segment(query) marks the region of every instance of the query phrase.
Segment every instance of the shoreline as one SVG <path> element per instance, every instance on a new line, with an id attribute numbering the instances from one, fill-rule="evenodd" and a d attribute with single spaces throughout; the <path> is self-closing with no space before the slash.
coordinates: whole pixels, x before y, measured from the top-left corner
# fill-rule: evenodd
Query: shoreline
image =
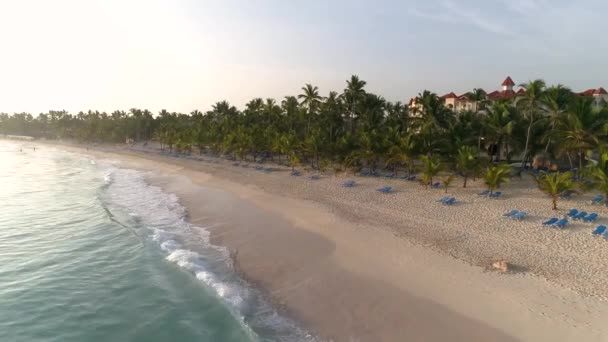
<path id="1" fill-rule="evenodd" d="M 117 159 L 130 167 L 157 171 L 164 180 L 163 189 L 177 194 L 187 208 L 193 224 L 197 218 L 195 186 L 219 188 L 288 223 L 279 227 L 235 228 L 230 231 L 210 229 L 212 243 L 238 250 L 238 263 L 245 277 L 263 288 L 273 300 L 322 336 L 337 341 L 396 341 L 400 338 L 459 341 L 569 340 L 602 341 L 608 336 L 602 321 L 608 314 L 605 289 L 593 282 L 574 291 L 567 288 L 584 282 L 594 274 L 600 284 L 608 272 L 603 272 L 606 250 L 586 232 L 584 236 L 576 226 L 572 232 L 556 231 L 531 224 L 552 211 L 542 209 L 537 194 L 523 181 L 506 188 L 516 196 L 489 203 L 477 198 L 478 184 L 469 189 L 455 188 L 451 191 L 463 204 L 444 208 L 433 201 L 443 195 L 443 191 L 423 190 L 419 185 L 395 180 L 356 178 L 361 184 L 357 189 L 344 189 L 338 186 L 345 177 L 325 177 L 318 181 L 288 176 L 288 172 L 265 173 L 249 168 L 245 169 L 231 166 L 228 161 L 207 163 L 107 147 L 87 152 L 103 158 Z M 521 223 L 497 217 L 517 203 L 532 205 L 531 220 Z M 538 267 L 534 262 L 555 256 L 556 264 L 569 258 L 567 272 L 583 267 L 582 280 L 576 273 L 551 275 L 552 268 Z M 527 272 L 500 274 L 483 270 L 492 260 L 503 257 Z M 373 191 L 380 184 L 397 185 L 399 193 L 384 195 Z M 576 248 L 591 247 L 599 264 L 591 264 L 588 253 L 576 254 Z M 466 215 L 467 207 L 482 209 L 477 221 Z M 50 144 L 84 153 L 83 147 Z M 548 209 L 549 200 L 542 198 L 543 203 Z M 597 209 L 601 216 L 606 216 L 604 210 Z M 184 178 L 192 183 L 184 187 Z"/>

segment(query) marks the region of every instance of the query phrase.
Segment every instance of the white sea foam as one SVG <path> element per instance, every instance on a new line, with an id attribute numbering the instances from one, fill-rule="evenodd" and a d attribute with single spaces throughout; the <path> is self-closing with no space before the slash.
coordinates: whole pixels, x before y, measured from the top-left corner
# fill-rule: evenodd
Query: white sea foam
<path id="1" fill-rule="evenodd" d="M 261 295 L 240 279 L 232 270 L 229 252 L 226 248 L 210 244 L 208 231 L 204 227 L 192 225 L 186 221 L 186 210 L 179 202 L 179 198 L 175 195 L 164 192 L 161 188 L 148 185 L 145 181 L 145 174 L 139 171 L 118 168 L 100 162 L 99 164 L 106 172 L 103 180 L 108 186 L 106 190 L 109 202 L 123 208 L 131 219 L 144 226 L 149 230 L 149 236 L 166 254 L 166 260 L 189 272 L 210 289 L 223 301 L 234 315 L 248 330 L 274 331 L 274 339 L 285 341 L 314 341 L 314 338 L 302 330 L 290 320 L 280 315 L 267 303 L 261 299 Z"/>

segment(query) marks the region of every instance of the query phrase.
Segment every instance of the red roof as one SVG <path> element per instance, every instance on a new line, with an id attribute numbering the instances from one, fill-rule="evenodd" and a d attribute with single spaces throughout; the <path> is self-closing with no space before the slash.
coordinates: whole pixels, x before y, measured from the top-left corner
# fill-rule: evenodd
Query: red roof
<path id="1" fill-rule="evenodd" d="M 593 89 L 588 89 L 584 91 L 579 93 L 579 95 L 588 96 L 592 96 L 595 92 L 597 90 Z"/>
<path id="2" fill-rule="evenodd" d="M 526 91 L 522 88 L 520 88 L 517 92 L 518 95 L 526 93 L 524 92 Z"/>
<path id="3" fill-rule="evenodd" d="M 451 99 L 459 97 L 453 92 L 451 92 L 445 95 L 441 96 L 442 99 Z"/>
<path id="4" fill-rule="evenodd" d="M 503 82 L 501 85 L 504 86 L 513 86 L 515 85 L 514 81 L 509 77 L 511 76 L 507 76 L 507 77 Z"/>
<path id="5" fill-rule="evenodd" d="M 604 95 L 608 94 L 608 93 L 604 88 L 600 87 L 601 88 L 596 89 L 593 94 L 596 95 Z"/>
<path id="6" fill-rule="evenodd" d="M 504 91 L 494 91 L 488 94 L 487 95 L 490 100 L 504 99 L 508 99 L 516 96 L 517 94 L 515 91 L 511 90 L 506 90 Z"/>

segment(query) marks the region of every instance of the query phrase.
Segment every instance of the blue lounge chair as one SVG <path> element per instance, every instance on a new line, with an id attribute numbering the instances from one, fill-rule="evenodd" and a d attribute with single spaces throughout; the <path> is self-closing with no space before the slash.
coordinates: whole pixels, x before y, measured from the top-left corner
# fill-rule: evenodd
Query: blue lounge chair
<path id="1" fill-rule="evenodd" d="M 291 171 L 291 176 L 301 176 L 301 171 L 296 170 L 292 172 Z"/>
<path id="2" fill-rule="evenodd" d="M 263 168 L 263 166 L 261 165 L 256 165 L 255 168 L 257 170 L 262 170 Z"/>
<path id="3" fill-rule="evenodd" d="M 318 180 L 322 177 L 320 175 L 316 174 L 315 175 L 311 175 L 309 178 L 309 179 L 314 180 Z"/>
<path id="4" fill-rule="evenodd" d="M 445 205 L 451 205 L 455 203 L 456 202 L 456 198 L 454 197 L 450 197 L 452 198 L 449 198 L 442 203 Z"/>
<path id="5" fill-rule="evenodd" d="M 345 187 L 354 187 L 356 184 L 357 183 L 353 180 L 349 180 L 345 181 L 342 185 Z"/>
<path id="6" fill-rule="evenodd" d="M 562 218 L 551 226 L 559 228 L 564 228 L 569 222 L 567 218 Z"/>
<path id="7" fill-rule="evenodd" d="M 436 200 L 436 202 L 440 202 L 442 203 L 451 198 L 450 196 L 445 196 L 447 197 L 444 197 L 438 200 Z"/>
<path id="8" fill-rule="evenodd" d="M 416 180 L 416 176 L 414 175 L 412 175 L 406 178 L 408 179 L 406 180 L 410 181 L 414 181 Z"/>
<path id="9" fill-rule="evenodd" d="M 383 193 L 388 193 L 392 192 L 392 187 L 388 186 L 383 187 L 376 190 Z"/>
<path id="10" fill-rule="evenodd" d="M 264 168 L 264 172 L 269 173 L 270 173 L 274 171 L 274 169 L 270 167 L 266 168 Z"/>
<path id="11" fill-rule="evenodd" d="M 595 221 L 598 217 L 598 214 L 596 213 L 592 213 L 582 219 L 585 222 L 591 222 Z"/>
<path id="12" fill-rule="evenodd" d="M 431 184 L 431 187 L 435 189 L 441 188 L 440 187 L 441 183 L 439 182 L 438 182 Z"/>
<path id="13" fill-rule="evenodd" d="M 520 220 L 524 218 L 528 215 L 526 212 L 521 211 L 511 216 L 511 218 L 516 220 Z"/>
<path id="14" fill-rule="evenodd" d="M 596 227 L 596 229 L 592 231 L 592 234 L 595 235 L 600 235 L 604 233 L 606 231 L 607 227 L 604 225 L 600 225 Z"/>
<path id="15" fill-rule="evenodd" d="M 485 190 L 477 194 L 480 196 L 485 196 L 489 195 L 490 191 L 489 190 Z"/>
<path id="16" fill-rule="evenodd" d="M 547 226 L 553 225 L 554 224 L 559 221 L 559 219 L 554 217 L 542 223 L 542 225 Z"/>
<path id="17" fill-rule="evenodd" d="M 598 195 L 592 199 L 591 202 L 593 204 L 598 204 L 604 200 L 604 196 L 602 195 Z"/>
<path id="18" fill-rule="evenodd" d="M 509 217 L 510 217 L 518 213 L 520 211 L 518 210 L 514 209 L 509 212 L 504 213 L 502 216 Z"/>
<path id="19" fill-rule="evenodd" d="M 492 199 L 496 199 L 502 195 L 502 192 L 499 191 L 499 192 L 492 193 L 487 196 Z"/>
<path id="20" fill-rule="evenodd" d="M 579 213 L 578 209 L 574 209 L 574 208 L 570 210 L 566 215 L 570 217 L 573 217 Z"/>
<path id="21" fill-rule="evenodd" d="M 580 212 L 576 215 L 571 218 L 575 220 L 580 220 L 585 218 L 586 217 L 588 213 L 584 211 L 583 211 L 581 212 Z"/>

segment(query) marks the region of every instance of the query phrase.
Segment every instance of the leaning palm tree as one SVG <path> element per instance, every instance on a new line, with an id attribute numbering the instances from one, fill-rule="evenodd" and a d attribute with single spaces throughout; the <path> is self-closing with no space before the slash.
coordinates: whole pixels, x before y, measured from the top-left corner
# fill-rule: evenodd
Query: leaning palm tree
<path id="1" fill-rule="evenodd" d="M 503 184 L 509 182 L 510 169 L 508 165 L 504 164 L 499 164 L 499 165 L 488 167 L 484 176 L 484 181 L 491 193 L 493 193 L 497 189 Z"/>
<path id="2" fill-rule="evenodd" d="M 572 174 L 569 172 L 562 173 L 558 172 L 553 173 L 546 173 L 536 178 L 537 183 L 540 190 L 544 192 L 551 197 L 553 206 L 552 209 L 557 211 L 557 200 L 562 193 L 566 192 L 571 191 L 575 188 L 575 184 L 572 179 Z"/>
<path id="3" fill-rule="evenodd" d="M 545 82 L 540 79 L 519 85 L 525 89 L 525 91 L 521 99 L 519 99 L 517 103 L 522 107 L 528 125 L 522 163 L 522 170 L 528 157 L 530 139 L 532 132 L 532 128 L 535 123 L 539 119 L 538 114 L 540 107 L 541 101 L 544 95 L 545 89 Z"/>
<path id="4" fill-rule="evenodd" d="M 427 189 L 429 184 L 432 184 L 434 178 L 441 170 L 442 164 L 437 156 L 428 156 L 424 155 L 420 157 L 422 164 L 421 171 L 422 173 L 421 182 Z"/>

